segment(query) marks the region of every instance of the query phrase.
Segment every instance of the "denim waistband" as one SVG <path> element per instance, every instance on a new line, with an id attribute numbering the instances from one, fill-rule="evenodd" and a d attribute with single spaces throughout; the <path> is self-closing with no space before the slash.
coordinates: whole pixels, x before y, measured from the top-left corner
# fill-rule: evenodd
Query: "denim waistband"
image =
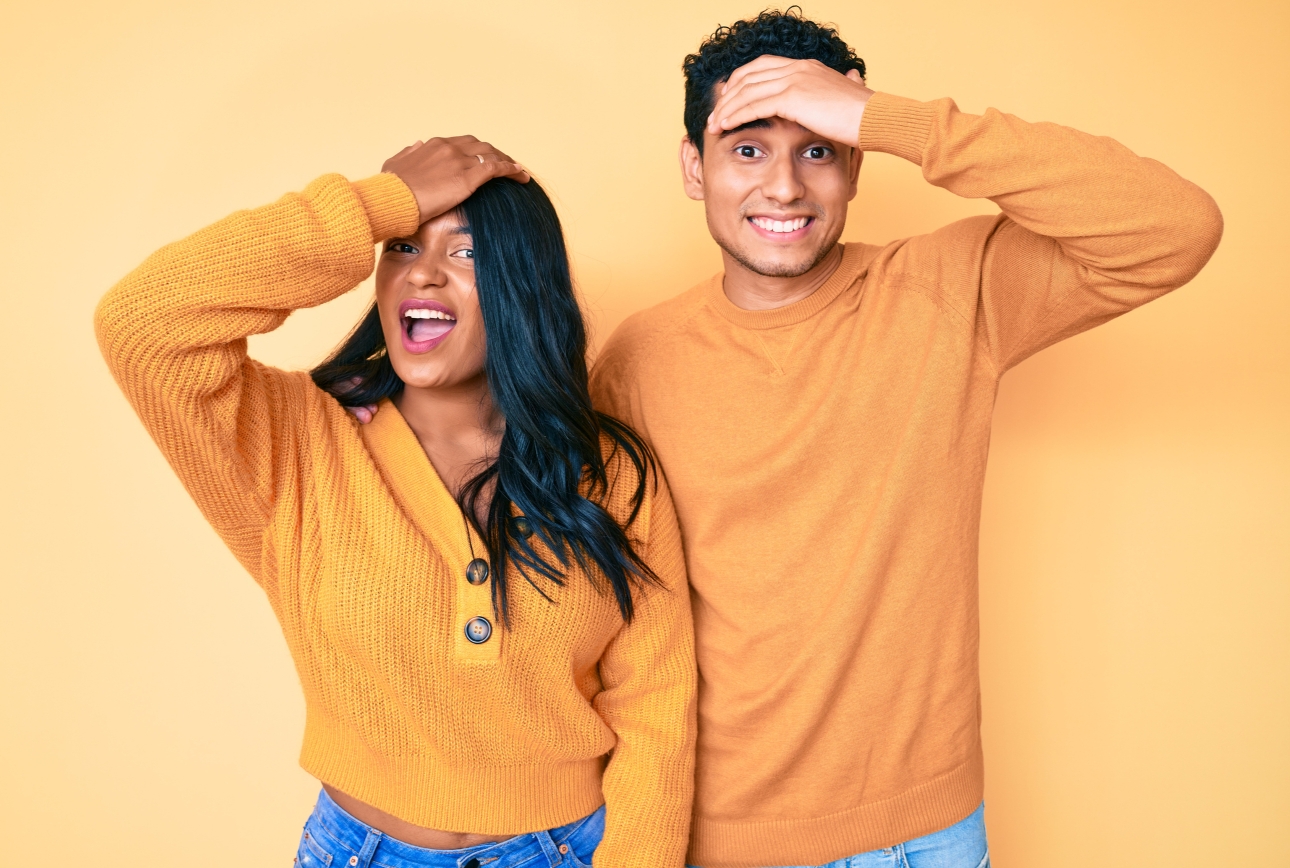
<path id="1" fill-rule="evenodd" d="M 307 824 L 301 844 L 301 856 L 315 858 L 319 864 L 338 868 L 445 868 L 576 868 L 583 864 L 576 854 L 591 854 L 603 833 L 603 807 L 589 816 L 547 831 L 522 834 L 501 842 L 454 850 L 435 850 L 418 847 L 389 837 L 356 819 L 333 801 L 323 789 Z"/>

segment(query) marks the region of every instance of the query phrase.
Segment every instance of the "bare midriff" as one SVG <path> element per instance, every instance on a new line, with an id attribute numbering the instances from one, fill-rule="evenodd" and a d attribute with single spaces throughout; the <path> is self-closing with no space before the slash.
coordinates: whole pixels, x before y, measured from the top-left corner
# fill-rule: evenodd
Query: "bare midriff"
<path id="1" fill-rule="evenodd" d="M 413 846 L 435 850 L 455 850 L 508 840 L 513 835 L 489 835 L 432 829 L 409 823 L 331 787 L 324 784 L 324 789 L 337 805 L 356 819 L 394 839 Z"/>

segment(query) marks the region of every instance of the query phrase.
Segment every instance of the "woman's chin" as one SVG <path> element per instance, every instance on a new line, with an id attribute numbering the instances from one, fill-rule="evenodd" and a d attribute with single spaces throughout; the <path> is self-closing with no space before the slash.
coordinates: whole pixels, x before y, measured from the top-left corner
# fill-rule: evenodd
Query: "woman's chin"
<path id="1" fill-rule="evenodd" d="M 435 366 L 431 369 L 421 366 L 414 366 L 407 370 L 400 370 L 396 364 L 395 371 L 403 382 L 405 390 L 430 391 L 459 387 L 469 382 L 483 377 L 483 370 L 465 370 L 459 371 L 441 366 Z"/>

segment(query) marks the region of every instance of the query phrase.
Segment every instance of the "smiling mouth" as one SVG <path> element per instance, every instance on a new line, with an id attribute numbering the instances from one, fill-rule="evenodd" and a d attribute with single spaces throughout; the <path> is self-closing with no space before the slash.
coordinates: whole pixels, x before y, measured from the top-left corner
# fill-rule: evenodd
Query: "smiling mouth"
<path id="1" fill-rule="evenodd" d="M 427 307 L 409 307 L 403 311 L 403 324 L 405 331 L 406 342 L 413 351 L 423 351 L 430 348 L 426 344 L 436 343 L 450 332 L 455 326 L 457 322 L 456 318 L 446 311 Z"/>
<path id="2" fill-rule="evenodd" d="M 746 219 L 756 227 L 766 232 L 783 235 L 794 233 L 804 229 L 814 221 L 814 217 L 801 217 L 784 220 L 777 220 L 770 218 L 758 216 L 751 216 Z"/>

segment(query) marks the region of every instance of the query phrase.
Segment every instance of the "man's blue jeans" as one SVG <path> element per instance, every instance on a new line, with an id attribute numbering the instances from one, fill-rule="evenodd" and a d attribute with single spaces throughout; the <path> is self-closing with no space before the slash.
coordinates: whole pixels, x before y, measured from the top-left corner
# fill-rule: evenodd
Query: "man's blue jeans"
<path id="1" fill-rule="evenodd" d="M 983 803 L 967 818 L 943 830 L 890 847 L 871 851 L 831 862 L 817 868 L 990 868 L 984 820 Z M 811 868 L 811 866 L 793 866 L 793 868 Z"/>

